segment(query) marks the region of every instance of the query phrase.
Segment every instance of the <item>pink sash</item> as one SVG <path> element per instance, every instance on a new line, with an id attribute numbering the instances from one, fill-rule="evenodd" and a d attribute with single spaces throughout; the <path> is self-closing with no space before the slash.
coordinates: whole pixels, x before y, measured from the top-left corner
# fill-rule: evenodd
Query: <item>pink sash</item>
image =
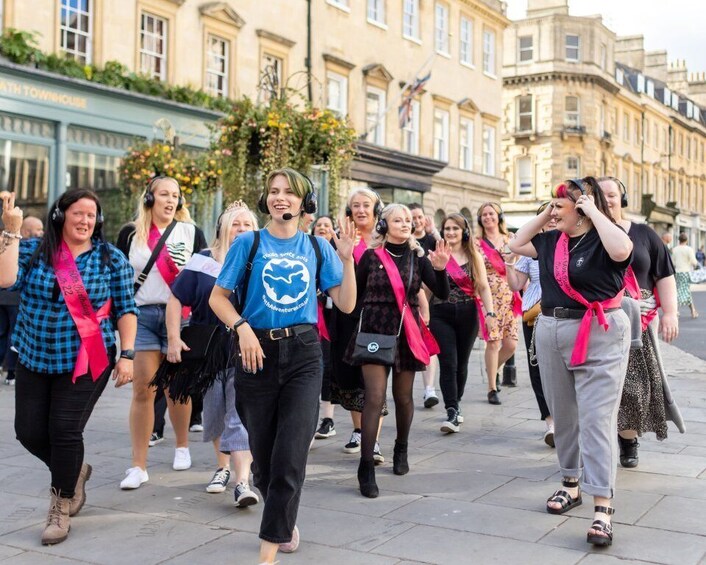
<path id="1" fill-rule="evenodd" d="M 93 308 L 74 259 L 66 243 L 62 240 L 60 248 L 54 258 L 54 269 L 57 282 L 62 292 L 67 308 L 78 331 L 81 341 L 72 378 L 74 384 L 79 376 L 86 375 L 90 371 L 93 381 L 97 380 L 103 373 L 109 365 L 109 361 L 100 326 L 101 321 L 107 319 L 110 315 L 112 300 L 108 299 L 96 313 Z"/>
<path id="2" fill-rule="evenodd" d="M 317 327 L 320 338 L 330 342 L 330 337 L 324 317 L 324 307 L 322 303 L 317 300 L 317 311 L 318 315 L 317 322 Z"/>
<path id="3" fill-rule="evenodd" d="M 480 247 L 489 262 L 498 274 L 504 278 L 506 278 L 506 267 L 502 256 L 499 251 L 490 245 L 488 243 L 485 239 L 480 239 Z M 513 294 L 512 310 L 514 316 L 522 316 L 522 299 L 519 292 L 515 291 Z"/>
<path id="4" fill-rule="evenodd" d="M 599 325 L 606 331 L 610 327 L 605 317 L 604 308 L 615 308 L 620 307 L 623 294 L 622 290 L 614 297 L 601 302 L 595 301 L 590 303 L 571 286 L 568 273 L 569 261 L 569 251 L 568 247 L 569 237 L 566 233 L 562 233 L 559 238 L 555 249 L 554 266 L 554 276 L 561 289 L 571 298 L 586 307 L 586 312 L 582 318 L 570 360 L 572 365 L 580 365 L 585 362 L 591 329 L 591 322 L 595 313 Z"/>
<path id="5" fill-rule="evenodd" d="M 639 302 L 642 298 L 641 292 L 638 281 L 634 272 L 632 266 L 628 266 L 625 276 L 625 288 L 630 296 Z M 641 323 L 642 331 L 644 332 L 652 321 L 657 315 L 660 302 L 656 287 L 653 290 L 656 301 L 656 307 L 641 315 Z"/>
<path id="6" fill-rule="evenodd" d="M 485 316 L 482 309 L 482 302 L 479 297 L 475 292 L 473 281 L 463 269 L 459 265 L 452 254 L 446 268 L 448 274 L 459 288 L 470 297 L 474 300 L 478 314 L 482 340 L 488 341 L 488 333 L 485 324 Z"/>
<path id="7" fill-rule="evenodd" d="M 367 245 L 363 237 L 355 247 L 354 247 L 353 251 L 353 255 L 356 266 L 359 263 L 362 256 L 367 249 Z"/>
<path id="8" fill-rule="evenodd" d="M 171 287 L 179 273 L 179 269 L 169 254 L 165 243 L 160 251 L 156 261 L 156 265 L 163 279 L 167 285 Z M 159 230 L 153 222 L 150 229 L 147 245 L 152 252 L 162 236 L 159 231 Z"/>
<path id="9" fill-rule="evenodd" d="M 430 356 L 438 354 L 440 350 L 433 336 L 424 323 L 418 324 L 410 308 L 404 308 L 406 300 L 405 287 L 397 267 L 393 261 L 381 246 L 375 252 L 385 269 L 390 281 L 400 312 L 404 312 L 403 323 L 407 342 L 414 357 L 423 364 L 428 365 L 430 361 Z"/>

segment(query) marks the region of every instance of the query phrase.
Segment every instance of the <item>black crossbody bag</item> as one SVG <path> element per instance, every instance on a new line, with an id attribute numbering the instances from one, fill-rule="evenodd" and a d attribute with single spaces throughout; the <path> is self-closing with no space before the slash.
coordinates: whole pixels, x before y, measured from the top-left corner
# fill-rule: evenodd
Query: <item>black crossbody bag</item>
<path id="1" fill-rule="evenodd" d="M 411 287 L 414 265 L 414 257 L 410 253 L 410 268 L 407 288 L 405 294 L 405 300 L 401 316 L 400 324 L 396 335 L 361 332 L 362 320 L 364 309 L 361 312 L 359 320 L 358 332 L 356 336 L 352 359 L 356 365 L 365 364 L 371 364 L 389 366 L 394 366 L 398 341 L 403 325 L 405 311 L 408 305 L 407 296 Z"/>

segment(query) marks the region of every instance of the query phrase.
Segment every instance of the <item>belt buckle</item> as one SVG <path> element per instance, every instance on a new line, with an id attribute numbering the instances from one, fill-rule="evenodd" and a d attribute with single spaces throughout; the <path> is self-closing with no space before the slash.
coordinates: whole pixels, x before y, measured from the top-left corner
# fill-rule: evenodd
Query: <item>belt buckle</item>
<path id="1" fill-rule="evenodd" d="M 554 310 L 554 317 L 558 319 L 564 319 L 568 317 L 567 314 L 568 314 L 567 309 L 566 309 L 562 307 L 555 307 Z"/>
<path id="2" fill-rule="evenodd" d="M 281 328 L 276 328 L 278 329 L 271 329 L 268 331 L 268 335 L 269 339 L 273 341 L 277 341 L 287 337 L 286 332 L 286 327 L 285 329 Z M 280 333 L 282 334 L 278 335 L 273 332 L 282 332 Z"/>

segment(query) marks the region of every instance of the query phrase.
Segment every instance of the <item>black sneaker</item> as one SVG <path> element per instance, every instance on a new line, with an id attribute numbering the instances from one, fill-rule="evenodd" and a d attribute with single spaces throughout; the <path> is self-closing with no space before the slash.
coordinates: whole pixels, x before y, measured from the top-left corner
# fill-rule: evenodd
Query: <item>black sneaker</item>
<path id="1" fill-rule="evenodd" d="M 493 405 L 500 405 L 501 403 L 496 390 L 492 390 L 488 392 L 488 402 Z"/>
<path id="2" fill-rule="evenodd" d="M 350 440 L 343 448 L 344 453 L 352 454 L 359 453 L 361 448 L 361 429 L 356 429 L 352 432 Z"/>
<path id="3" fill-rule="evenodd" d="M 234 498 L 235 506 L 239 508 L 243 508 L 259 503 L 259 497 L 250 488 L 249 484 L 246 482 L 241 482 L 236 485 L 234 491 Z"/>
<path id="4" fill-rule="evenodd" d="M 164 441 L 164 438 L 162 434 L 158 432 L 153 432 L 151 435 L 149 442 L 149 447 L 152 447 Z"/>
<path id="5" fill-rule="evenodd" d="M 451 407 L 447 409 L 447 417 L 445 422 L 441 426 L 440 431 L 447 433 L 456 433 L 460 431 L 460 425 L 458 419 L 458 412 L 455 408 Z"/>
<path id="6" fill-rule="evenodd" d="M 316 431 L 315 436 L 316 439 L 323 439 L 335 436 L 337 432 L 336 432 L 333 419 L 331 418 L 323 418 L 320 425 L 319 429 Z"/>

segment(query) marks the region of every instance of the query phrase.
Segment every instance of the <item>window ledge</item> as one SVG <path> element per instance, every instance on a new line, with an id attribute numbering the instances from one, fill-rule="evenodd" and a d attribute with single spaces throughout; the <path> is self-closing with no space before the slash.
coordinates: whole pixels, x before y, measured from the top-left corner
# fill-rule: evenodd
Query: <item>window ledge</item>
<path id="1" fill-rule="evenodd" d="M 339 3 L 334 0 L 326 0 L 327 4 L 328 4 L 342 11 L 350 14 L 350 7 Z"/>
<path id="2" fill-rule="evenodd" d="M 403 33 L 403 39 L 407 40 L 421 46 L 422 45 L 422 41 L 419 39 L 411 36 L 405 35 Z"/>
<path id="3" fill-rule="evenodd" d="M 497 80 L 497 75 L 490 73 L 486 71 L 482 71 L 485 76 L 494 80 Z"/>
<path id="4" fill-rule="evenodd" d="M 388 30 L 388 26 L 384 23 L 368 18 L 367 23 L 386 31 Z"/>
<path id="5" fill-rule="evenodd" d="M 436 54 L 448 59 L 451 59 L 451 54 L 448 52 L 436 50 Z"/>

